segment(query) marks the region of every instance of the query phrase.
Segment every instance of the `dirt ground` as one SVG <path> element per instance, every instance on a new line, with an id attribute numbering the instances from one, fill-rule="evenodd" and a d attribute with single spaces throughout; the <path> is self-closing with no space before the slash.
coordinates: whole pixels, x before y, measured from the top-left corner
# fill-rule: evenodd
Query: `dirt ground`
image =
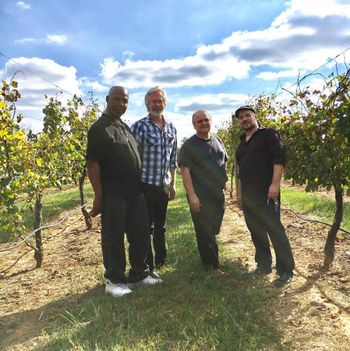
<path id="1" fill-rule="evenodd" d="M 93 229 L 89 231 L 81 230 L 84 226 L 80 214 L 76 211 L 59 227 L 44 232 L 45 255 L 43 268 L 34 269 L 33 252 L 23 245 L 13 250 L 0 253 L 0 350 L 30 350 L 37 346 L 43 330 L 48 330 L 57 316 L 81 299 L 95 296 L 103 291 L 100 246 L 99 223 L 95 223 Z M 296 261 L 295 277 L 289 286 L 279 289 L 271 286 L 271 312 L 278 323 L 282 326 L 283 338 L 290 350 L 307 351 L 319 350 L 336 351 L 345 351 L 350 349 L 350 236 L 340 233 L 337 240 L 335 261 L 329 273 L 322 271 L 323 249 L 328 228 L 300 219 L 290 212 L 282 210 L 282 219 L 287 231 Z M 220 243 L 226 247 L 227 259 L 239 260 L 244 267 L 253 267 L 253 247 L 241 212 L 229 199 L 220 236 Z M 267 279 L 271 281 L 276 277 L 272 274 Z M 0 244 L 0 250 L 9 246 Z"/>

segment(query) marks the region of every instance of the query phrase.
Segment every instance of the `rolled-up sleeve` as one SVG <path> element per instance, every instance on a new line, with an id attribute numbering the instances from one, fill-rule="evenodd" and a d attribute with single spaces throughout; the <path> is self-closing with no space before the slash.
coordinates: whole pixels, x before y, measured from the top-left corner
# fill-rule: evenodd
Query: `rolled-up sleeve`
<path id="1" fill-rule="evenodd" d="M 272 157 L 272 163 L 274 164 L 285 165 L 287 160 L 286 159 L 286 148 L 277 131 L 270 129 L 268 134 L 270 150 Z"/>
<path id="2" fill-rule="evenodd" d="M 96 128 L 92 127 L 89 131 L 88 133 L 87 146 L 86 156 L 86 160 L 91 160 L 100 162 L 103 158 L 104 144 L 104 139 L 102 134 L 100 130 Z"/>

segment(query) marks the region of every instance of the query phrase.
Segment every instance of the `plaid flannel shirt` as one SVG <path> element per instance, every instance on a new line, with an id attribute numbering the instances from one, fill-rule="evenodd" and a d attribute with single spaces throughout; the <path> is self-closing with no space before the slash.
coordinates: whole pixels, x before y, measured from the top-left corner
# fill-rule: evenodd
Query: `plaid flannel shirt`
<path id="1" fill-rule="evenodd" d="M 171 180 L 171 176 L 170 169 L 176 168 L 177 134 L 176 130 L 172 123 L 165 121 L 164 128 L 160 129 L 152 120 L 149 114 L 147 116 L 134 123 L 131 127 L 132 132 L 138 145 L 141 158 L 141 167 L 142 171 L 141 178 L 142 182 L 153 185 L 165 187 L 165 188 L 169 187 Z"/>

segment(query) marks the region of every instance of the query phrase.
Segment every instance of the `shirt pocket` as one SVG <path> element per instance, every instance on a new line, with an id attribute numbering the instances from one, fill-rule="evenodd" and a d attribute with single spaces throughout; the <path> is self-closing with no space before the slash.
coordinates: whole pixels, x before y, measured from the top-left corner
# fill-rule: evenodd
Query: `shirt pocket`
<path id="1" fill-rule="evenodd" d="M 145 137 L 146 144 L 151 147 L 154 146 L 156 146 L 158 143 L 158 139 L 156 135 L 150 132 L 148 132 Z"/>
<path id="2" fill-rule="evenodd" d="M 175 141 L 175 135 L 168 132 L 166 134 L 167 143 L 169 147 L 170 145 L 170 147 L 173 146 L 173 145 Z"/>

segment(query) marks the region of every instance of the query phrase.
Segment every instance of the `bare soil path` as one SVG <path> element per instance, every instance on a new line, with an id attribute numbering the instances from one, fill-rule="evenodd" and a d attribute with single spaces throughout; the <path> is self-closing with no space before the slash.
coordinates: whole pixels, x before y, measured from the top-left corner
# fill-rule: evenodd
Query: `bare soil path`
<path id="1" fill-rule="evenodd" d="M 42 333 L 54 324 L 54 319 L 82 299 L 99 294 L 103 291 L 100 246 L 99 223 L 95 222 L 94 228 L 88 232 L 84 230 L 83 220 L 79 220 L 80 215 L 75 214 L 63 226 L 45 232 L 45 253 L 43 269 L 33 269 L 35 265 L 32 252 L 25 246 L 0 254 L 0 350 L 31 350 L 37 346 L 41 338 L 45 338 Z M 271 286 L 271 311 L 283 330 L 283 337 L 290 350 L 307 351 L 346 351 L 350 349 L 350 237 L 339 235 L 336 246 L 336 258 L 330 272 L 322 272 L 323 248 L 328 228 L 301 220 L 291 213 L 283 211 L 282 218 L 289 236 L 296 261 L 296 270 L 293 282 L 287 287 L 278 289 Z M 220 236 L 220 243 L 226 247 L 224 260 L 239 260 L 244 268 L 253 267 L 253 247 L 241 212 L 229 199 Z M 276 277 L 272 274 L 267 279 L 271 281 Z M 6 246 L 0 244 L 0 249 Z"/>

